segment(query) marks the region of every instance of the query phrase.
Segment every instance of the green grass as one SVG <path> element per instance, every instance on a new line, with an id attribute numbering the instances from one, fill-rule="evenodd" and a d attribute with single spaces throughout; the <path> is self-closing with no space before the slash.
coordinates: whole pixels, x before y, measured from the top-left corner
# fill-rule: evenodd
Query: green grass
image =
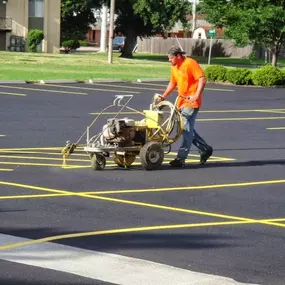
<path id="1" fill-rule="evenodd" d="M 78 80 L 95 79 L 111 79 L 134 80 L 140 78 L 169 79 L 169 65 L 167 55 L 134 54 L 134 59 L 124 59 L 119 57 L 120 53 L 113 53 L 113 64 L 108 64 L 108 55 L 105 53 L 95 53 L 85 54 L 81 53 L 71 54 L 51 54 L 29 53 L 0 52 L 0 61 L 1 67 L 0 80 L 21 80 L 32 81 L 44 79 L 74 79 Z M 247 59 L 217 58 L 213 58 L 210 64 L 220 64 L 230 66 L 242 66 L 256 68 L 257 65 L 261 65 L 264 63 L 260 61 L 253 62 Z M 207 58 L 197 58 L 204 68 L 207 63 Z M 285 60 L 279 60 L 280 65 L 285 67 Z"/>

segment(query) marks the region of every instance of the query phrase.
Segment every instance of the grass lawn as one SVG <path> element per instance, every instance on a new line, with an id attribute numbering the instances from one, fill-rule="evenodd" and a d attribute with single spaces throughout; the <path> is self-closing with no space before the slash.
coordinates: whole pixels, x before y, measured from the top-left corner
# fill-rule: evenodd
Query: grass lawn
<path id="1" fill-rule="evenodd" d="M 29 81 L 45 79 L 74 79 L 78 80 L 95 79 L 111 79 L 134 80 L 140 78 L 169 79 L 169 63 L 166 55 L 134 54 L 134 59 L 124 59 L 119 57 L 120 53 L 113 53 L 113 64 L 107 64 L 108 57 L 107 53 L 97 53 L 51 54 L 29 53 L 0 52 L 0 61 L 1 67 L 0 80 L 24 80 Z M 213 58 L 210 64 L 220 64 L 228 66 L 242 66 L 250 68 L 255 68 L 259 65 L 265 64 L 261 61 L 257 61 L 253 62 L 248 59 Z M 207 58 L 196 58 L 203 67 L 207 67 Z M 285 67 L 285 60 L 279 60 L 280 67 Z"/>

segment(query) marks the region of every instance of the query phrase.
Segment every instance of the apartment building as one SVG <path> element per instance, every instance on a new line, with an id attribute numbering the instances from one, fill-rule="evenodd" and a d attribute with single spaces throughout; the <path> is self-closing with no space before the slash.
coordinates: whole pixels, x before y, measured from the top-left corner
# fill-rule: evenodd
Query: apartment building
<path id="1" fill-rule="evenodd" d="M 59 52 L 60 44 L 60 23 L 61 15 L 60 0 L 0 0 L 0 50 L 12 50 L 11 45 L 14 49 L 15 39 L 20 40 L 18 44 L 22 43 L 26 38 L 30 29 L 38 29 L 43 30 L 45 39 L 42 44 L 42 51 L 48 53 Z"/>

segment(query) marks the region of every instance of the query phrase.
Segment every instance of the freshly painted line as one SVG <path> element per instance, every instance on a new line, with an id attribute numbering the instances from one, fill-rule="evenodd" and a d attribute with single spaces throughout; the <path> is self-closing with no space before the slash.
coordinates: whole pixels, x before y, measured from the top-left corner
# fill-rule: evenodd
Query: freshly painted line
<path id="1" fill-rule="evenodd" d="M 4 149 L 0 149 L 0 153 L 2 151 L 8 152 L 6 151 L 15 151 L 30 150 L 59 150 L 61 151 L 63 147 L 45 147 L 43 148 L 14 148 Z"/>
<path id="2" fill-rule="evenodd" d="M 161 86 L 166 88 L 167 84 L 163 85 L 164 84 L 144 83 L 140 83 L 132 82 L 132 84 L 137 85 L 142 85 L 157 86 Z M 211 88 L 207 88 L 206 86 L 205 90 L 217 91 L 228 92 L 235 92 L 235 90 L 231 89 L 227 89 Z"/>
<path id="3" fill-rule="evenodd" d="M 109 230 L 95 231 L 66 234 L 31 240 L 21 242 L 11 243 L 11 241 L 4 243 L 0 243 L 0 251 L 8 250 L 21 247 L 55 241 L 66 239 L 79 238 L 91 236 L 106 235 L 128 233 L 134 233 L 146 231 L 157 231 L 166 230 L 187 228 L 206 227 L 233 225 L 249 224 L 264 223 L 284 222 L 285 218 L 278 218 L 274 219 L 249 220 L 239 221 L 232 221 L 212 222 L 198 223 L 186 224 L 164 225 L 150 226 L 129 228 L 113 229 Z"/>
<path id="4" fill-rule="evenodd" d="M 57 167 L 69 169 L 76 168 L 84 168 L 91 167 L 88 165 L 77 165 L 65 166 L 65 167 L 60 164 L 53 164 L 37 163 L 33 163 L 15 162 L 0 162 L 0 164 L 5 165 L 14 165 L 31 166 L 42 166 L 53 167 Z"/>
<path id="5" fill-rule="evenodd" d="M 0 85 L 0 87 L 15 89 L 25 90 L 36 91 L 46 92 L 53 93 L 62 93 L 67 94 L 84 95 L 89 95 L 86 93 L 77 92 L 61 91 L 56 90 L 40 89 L 32 88 L 22 87 L 8 86 Z"/>
<path id="6" fill-rule="evenodd" d="M 0 171 L 5 171 L 10 172 L 15 170 L 13 169 L 12 169 L 0 168 Z"/>
<path id="7" fill-rule="evenodd" d="M 56 158 L 46 157 L 28 156 L 22 155 L 24 156 L 5 155 L 1 155 L 1 158 L 19 159 L 37 160 L 49 160 L 58 161 L 62 161 L 62 158 Z M 76 159 L 69 158 L 66 160 L 70 161 L 79 162 L 90 162 L 90 159 Z"/>
<path id="8" fill-rule="evenodd" d="M 18 93 L 12 93 L 4 92 L 0 92 L 0 94 L 6 95 L 17 96 L 28 96 L 26 94 Z"/>
<path id="9" fill-rule="evenodd" d="M 242 118 L 218 118 L 202 119 L 198 119 L 196 120 L 202 122 L 206 122 L 223 121 L 238 121 L 255 120 L 276 120 L 285 119 L 285 117 L 279 116 L 281 117 L 260 117 Z"/>
<path id="10" fill-rule="evenodd" d="M 260 222 L 257 220 L 249 218 L 222 214 L 216 213 L 207 212 L 195 210 L 191 210 L 182 208 L 166 206 L 162 205 L 148 203 L 129 200 L 119 199 L 100 196 L 77 193 L 69 191 L 61 190 L 57 190 L 53 189 L 27 185 L 9 182 L 0 182 L 0 184 L 13 186 L 32 189 L 37 189 L 37 190 L 63 194 L 74 194 L 75 196 L 88 198 L 120 203 L 133 205 L 146 207 L 159 209 L 164 210 L 177 212 L 207 216 L 225 219 L 230 219 L 242 221 L 254 221 L 257 223 L 265 224 L 280 227 L 285 227 L 285 224 L 274 223 L 270 222 Z"/>
<path id="11" fill-rule="evenodd" d="M 45 86 L 58 87 L 63 87 L 67 89 L 78 89 L 83 90 L 100 91 L 110 92 L 125 93 L 133 93 L 138 94 L 142 92 L 126 91 L 121 91 L 109 89 L 90 88 L 84 87 L 67 86 L 63 85 L 57 85 L 49 84 L 45 84 Z M 110 84 L 106 85 L 104 86 L 110 87 Z M 114 87 L 116 87 L 115 85 Z"/>
<path id="12" fill-rule="evenodd" d="M 285 130 L 285 127 L 275 127 L 273 128 L 265 128 L 268 130 Z"/>
<path id="13" fill-rule="evenodd" d="M 1 259 L 12 262 L 54 270 L 82 276 L 91 279 L 99 280 L 120 285 L 149 284 L 147 285 L 171 285 L 175 284 L 184 285 L 222 285 L 251 285 L 249 284 L 241 283 L 229 278 L 216 275 L 201 273 L 149 261 L 120 255 L 89 250 L 47 242 L 48 243 L 36 244 L 23 248 L 11 249 L 1 253 Z M 30 241 L 27 239 L 0 234 L 0 243 L 4 243 L 8 241 L 16 243 Z"/>
<path id="14" fill-rule="evenodd" d="M 41 198 L 49 198 L 54 197 L 69 196 L 73 196 L 75 195 L 65 194 L 31 194 L 29 195 L 22 195 L 6 196 L 0 196 L 0 200 L 4 200 L 19 199 L 24 199 Z"/>

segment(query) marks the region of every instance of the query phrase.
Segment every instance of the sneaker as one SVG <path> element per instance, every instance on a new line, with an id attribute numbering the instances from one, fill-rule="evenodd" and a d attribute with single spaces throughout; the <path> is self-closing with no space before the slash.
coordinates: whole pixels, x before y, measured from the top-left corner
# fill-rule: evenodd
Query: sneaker
<path id="1" fill-rule="evenodd" d="M 212 154 L 213 153 L 213 149 L 211 146 L 207 151 L 203 152 L 201 152 L 200 157 L 200 162 L 201 164 L 205 164 L 206 162 Z"/>
<path id="2" fill-rule="evenodd" d="M 182 160 L 175 158 L 177 159 L 175 159 L 171 161 L 170 162 L 169 164 L 173 167 L 183 167 L 185 166 L 185 162 Z"/>

